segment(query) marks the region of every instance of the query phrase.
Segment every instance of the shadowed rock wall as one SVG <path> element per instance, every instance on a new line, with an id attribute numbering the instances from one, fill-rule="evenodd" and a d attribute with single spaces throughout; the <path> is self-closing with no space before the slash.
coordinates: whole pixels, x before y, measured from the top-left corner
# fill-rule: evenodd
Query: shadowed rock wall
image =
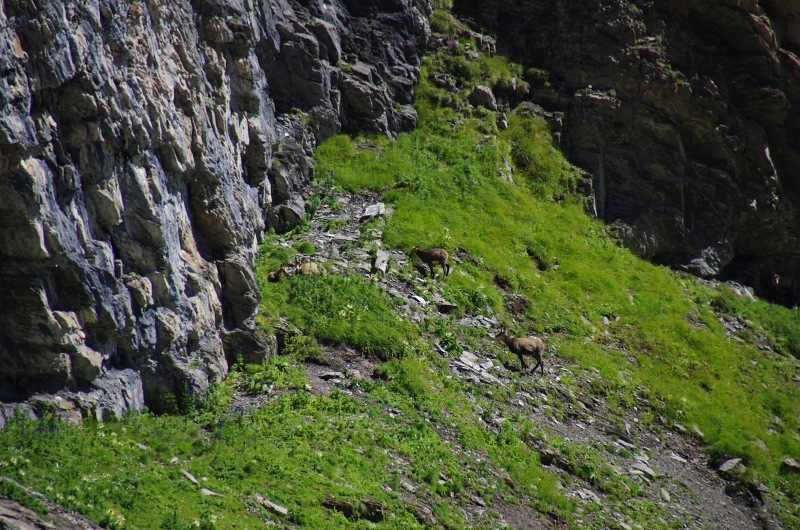
<path id="1" fill-rule="evenodd" d="M 204 397 L 209 384 L 226 376 L 229 361 L 264 359 L 270 347 L 253 322 L 259 299 L 253 266 L 259 236 L 269 225 L 280 231 L 305 215 L 301 194 L 314 176 L 310 155 L 317 141 L 343 130 L 361 129 L 391 135 L 416 125 L 416 115 L 410 105 L 427 36 L 428 0 L 285 1 L 281 0 L 7 0 L 0 4 L 0 400 L 14 401 L 45 392 L 60 392 L 59 398 L 40 396 L 30 402 L 75 414 L 102 416 L 155 403 L 155 396 L 180 389 Z"/>
<path id="2" fill-rule="evenodd" d="M 529 66 L 550 72 L 528 70 L 532 99 L 547 110 L 563 112 L 561 143 L 569 159 L 592 174 L 598 216 L 615 225 L 622 242 L 643 257 L 685 268 L 702 276 L 723 275 L 743 280 L 768 297 L 784 303 L 796 303 L 798 294 L 770 285 L 773 273 L 800 275 L 797 210 L 800 193 L 800 4 L 798 0 L 673 0 L 653 2 L 634 0 L 456 0 L 456 11 L 498 35 L 497 51 L 511 56 Z"/>

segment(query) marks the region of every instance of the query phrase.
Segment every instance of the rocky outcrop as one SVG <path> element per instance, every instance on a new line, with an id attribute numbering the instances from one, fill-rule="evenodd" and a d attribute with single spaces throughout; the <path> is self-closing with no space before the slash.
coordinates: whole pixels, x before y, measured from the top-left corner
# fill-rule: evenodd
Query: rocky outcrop
<path id="1" fill-rule="evenodd" d="M 496 32 L 498 53 L 508 54 L 527 65 L 526 81 L 530 83 L 530 98 L 550 112 L 563 112 L 561 146 L 571 160 L 591 174 L 597 215 L 615 226 L 622 241 L 641 256 L 685 268 L 701 276 L 728 275 L 745 281 L 770 297 L 769 280 L 773 274 L 800 270 L 797 217 L 800 193 L 800 29 L 799 4 L 793 0 L 672 0 L 663 2 L 551 0 L 455 1 L 455 11 Z"/>
<path id="2" fill-rule="evenodd" d="M 259 235 L 269 226 L 279 231 L 303 217 L 302 193 L 314 174 L 309 156 L 317 142 L 342 130 L 362 129 L 391 136 L 414 125 L 416 117 L 410 105 L 427 36 L 428 0 L 264 1 L 216 0 L 82 1 L 74 0 L 8 0 L 0 5 L 0 334 L 0 400 L 11 401 L 54 391 L 73 404 L 55 407 L 103 417 L 152 404 L 158 395 L 183 389 L 203 397 L 209 384 L 224 378 L 231 360 L 256 361 L 268 354 L 269 344 L 252 321 L 260 300 L 253 269 Z"/>

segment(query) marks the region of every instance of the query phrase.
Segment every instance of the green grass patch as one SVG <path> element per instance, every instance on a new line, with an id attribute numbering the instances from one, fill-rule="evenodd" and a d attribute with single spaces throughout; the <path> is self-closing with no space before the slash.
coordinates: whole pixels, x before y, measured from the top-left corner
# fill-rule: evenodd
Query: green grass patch
<path id="1" fill-rule="evenodd" d="M 13 418 L 0 436 L 0 464 L 4 474 L 44 493 L 51 500 L 85 515 L 107 528 L 258 528 L 268 521 L 305 528 L 355 528 L 422 529 L 408 504 L 400 498 L 401 480 L 414 483 L 431 497 L 435 515 L 451 527 L 466 526 L 452 496 L 470 490 L 488 501 L 508 495 L 511 489 L 501 480 L 486 481 L 491 465 L 503 468 L 514 478 L 516 486 L 529 492 L 540 509 L 566 518 L 574 504 L 559 491 L 557 479 L 538 469 L 538 457 L 522 441 L 523 431 L 510 428 L 499 436 L 475 424 L 473 408 L 463 400 L 465 388 L 442 373 L 437 356 L 424 355 L 392 360 L 384 365 L 385 382 L 360 381 L 366 392 L 361 401 L 337 389 L 329 396 L 312 396 L 302 388 L 302 369 L 283 356 L 262 365 L 249 365 L 234 371 L 224 385 L 230 387 L 253 386 L 247 390 L 255 395 L 264 380 L 273 385 L 274 399 L 264 406 L 249 410 L 239 408 L 204 425 L 186 416 L 130 415 L 120 421 L 71 425 L 47 418 L 37 421 Z M 385 504 L 388 518 L 376 524 L 363 520 L 351 520 L 321 505 L 328 494 L 354 502 L 368 495 Z M 287 516 L 277 515 L 252 502 L 257 493 L 289 509 Z M 436 426 L 443 426 L 464 444 L 479 451 L 480 459 L 466 453 L 442 437 Z M 203 487 L 222 496 L 201 495 Z M 197 478 L 199 487 L 189 480 L 183 470 Z"/>
<path id="2" fill-rule="evenodd" d="M 472 313 L 487 307 L 504 314 L 493 281 L 497 276 L 533 300 L 526 331 L 549 335 L 548 343 L 562 356 L 597 369 L 609 381 L 608 399 L 622 411 L 632 410 L 636 386 L 648 387 L 659 405 L 642 419 L 663 416 L 667 421 L 700 426 L 713 458 L 739 456 L 768 484 L 799 492 L 797 478 L 779 474 L 780 461 L 787 456 L 800 457 L 798 434 L 799 392 L 790 379 L 800 344 L 799 312 L 759 301 L 751 302 L 722 287 L 715 289 L 644 261 L 618 246 L 606 226 L 585 216 L 580 199 L 571 194 L 577 174 L 555 149 L 544 122 L 520 112 L 508 114 L 509 129 L 499 131 L 493 113 L 465 105 L 468 89 L 478 78 L 496 86 L 505 78 L 518 74 L 517 67 L 497 58 L 471 62 L 444 52 L 425 60 L 416 104 L 421 126 L 371 155 L 370 171 L 396 176 L 392 184 L 382 179 L 385 200 L 394 204 L 395 212 L 384 230 L 384 244 L 408 252 L 413 245 L 465 249 L 480 260 L 480 266 L 465 262 L 456 266 L 444 283 L 444 293 Z M 718 321 L 719 314 L 744 315 L 753 329 L 742 334 L 744 342 L 732 340 Z M 464 86 L 454 95 L 428 81 L 440 73 L 451 75 Z M 752 343 L 757 335 L 764 335 L 778 349 L 776 353 L 757 349 Z M 500 178 L 498 171 L 507 162 L 514 167 L 515 186 Z M 322 162 L 339 176 L 339 160 L 324 158 L 325 144 L 321 145 Z M 352 138 L 340 137 L 332 140 L 338 153 L 345 153 Z M 758 448 L 761 440 L 769 451 Z M 531 256 L 542 257 L 543 265 Z"/>
<path id="3" fill-rule="evenodd" d="M 416 101 L 420 127 L 391 141 L 386 138 L 335 136 L 317 147 L 317 173 L 324 176 L 310 201 L 312 211 L 327 202 L 335 209 L 335 190 L 378 189 L 395 210 L 383 228 L 383 246 L 409 251 L 414 246 L 440 246 L 466 257 L 435 284 L 460 308 L 454 317 L 431 316 L 421 327 L 398 315 L 395 301 L 362 275 L 294 275 L 267 282 L 268 274 L 288 264 L 297 252 L 312 254 L 316 251 L 297 228 L 293 248 L 272 234 L 262 242 L 256 270 L 262 297 L 258 321 L 267 328 L 287 319 L 303 332 L 287 337 L 282 354 L 261 365 L 236 365 L 225 383 L 212 386 L 207 402 L 195 404 L 182 395 L 172 396 L 174 415 L 132 415 L 116 422 L 69 425 L 46 417 L 36 422 L 14 417 L 0 435 L 0 472 L 109 528 L 254 528 L 271 521 L 281 526 L 308 528 L 423 528 L 399 493 L 408 480 L 431 502 L 436 519 L 444 528 L 466 527 L 459 505 L 468 493 L 487 502 L 486 518 L 497 516 L 495 501 L 519 504 L 524 497 L 540 512 L 552 514 L 576 528 L 576 500 L 564 496 L 562 483 L 579 476 L 610 496 L 616 510 L 643 525 L 666 514 L 663 507 L 642 500 L 638 484 L 614 474 L 595 448 L 550 437 L 506 404 L 516 400 L 522 384 L 511 376 L 506 386 L 480 387 L 450 375 L 446 359 L 431 350 L 435 339 L 450 356 L 486 346 L 484 331 L 463 329 L 455 323 L 462 314 L 492 313 L 521 332 L 543 335 L 555 354 L 598 373 L 587 389 L 571 376 L 560 379 L 569 391 L 601 396 L 613 412 L 632 416 L 657 431 L 664 424 L 698 425 L 713 461 L 739 455 L 749 468 L 744 478 L 780 491 L 785 525 L 800 529 L 795 504 L 800 495 L 800 477 L 780 472 L 784 457 L 800 457 L 800 394 L 792 380 L 800 350 L 799 311 L 752 301 L 640 260 L 617 245 L 605 225 L 584 215 L 582 201 L 572 193 L 578 174 L 555 148 L 544 121 L 523 112 L 507 112 L 508 128 L 500 131 L 496 114 L 467 104 L 468 91 L 478 82 L 508 93 L 516 79 L 547 77 L 545 72 L 528 72 L 498 56 L 468 62 L 462 52 L 465 43 L 425 59 Z M 327 396 L 311 396 L 301 361 L 322 361 L 322 344 L 347 345 L 386 362 L 376 368 L 377 379 L 361 378 Z M 369 495 L 385 504 L 389 517 L 378 523 L 349 519 L 321 504 L 328 494 L 354 502 Z M 566 460 L 571 476 L 543 471 L 533 438 L 553 448 Z M 523 316 L 506 313 L 498 286 L 525 294 L 533 303 Z M 257 409 L 228 411 L 235 388 L 266 403 Z M 288 515 L 275 515 L 254 502 L 256 492 L 289 509 Z M 454 31 L 451 15 L 437 11 L 431 20 L 442 32 Z M 719 319 L 744 318 L 738 342 Z M 438 87 L 431 80 L 441 73 L 453 78 L 457 92 Z M 11 486 L 2 493 L 36 504 Z M 373 225 L 366 224 L 362 241 L 370 239 Z M 209 489 L 223 496 L 201 495 L 200 488 Z M 501 360 L 511 356 L 498 344 Z M 196 476 L 199 488 L 181 470 Z M 512 185 L 505 167 L 514 168 Z M 564 414 L 554 405 L 547 414 Z"/>
<path id="4" fill-rule="evenodd" d="M 401 356 L 418 336 L 415 326 L 402 320 L 394 311 L 394 306 L 388 295 L 360 276 L 352 275 L 295 275 L 290 278 L 274 283 L 262 282 L 263 306 L 266 313 L 285 315 L 306 332 L 321 341 L 336 344 L 347 344 L 359 349 L 368 355 L 384 359 Z"/>

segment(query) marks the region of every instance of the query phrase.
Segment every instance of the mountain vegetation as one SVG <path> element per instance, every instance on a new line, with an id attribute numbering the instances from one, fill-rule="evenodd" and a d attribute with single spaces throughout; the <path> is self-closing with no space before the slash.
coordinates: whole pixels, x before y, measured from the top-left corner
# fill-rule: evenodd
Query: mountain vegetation
<path id="1" fill-rule="evenodd" d="M 493 110 L 470 102 L 476 84 L 500 93 L 524 77 L 524 66 L 485 53 L 474 37 L 456 37 L 459 23 L 443 8 L 430 17 L 436 33 L 452 36 L 445 46 L 425 58 L 416 93 L 417 128 L 396 137 L 334 135 L 315 149 L 316 175 L 306 219 L 288 234 L 269 234 L 261 243 L 256 269 L 261 295 L 257 324 L 280 338 L 279 353 L 262 364 L 236 363 L 225 381 L 211 386 L 207 400 L 197 400 L 189 384 L 164 399 L 164 414 L 132 413 L 119 420 L 75 425 L 47 416 L 34 421 L 17 415 L 0 432 L 1 493 L 46 515 L 48 502 L 79 512 L 103 528 L 260 528 L 269 523 L 288 528 L 696 528 L 730 517 L 694 495 L 687 479 L 653 465 L 674 454 L 673 462 L 696 460 L 696 475 L 725 491 L 742 512 L 790 529 L 800 524 L 800 389 L 800 313 L 756 298 L 743 286 L 701 280 L 640 259 L 618 244 L 607 225 L 587 215 L 578 184 L 581 174 L 562 157 L 538 108 L 528 103 Z M 517 359 L 493 334 L 502 327 L 546 341 L 545 376 L 521 373 Z M 410 248 L 444 247 L 454 259 L 450 276 L 428 277 L 415 267 Z M 362 196 L 381 200 L 391 211 L 367 220 L 342 216 Z M 458 369 L 467 351 L 493 366 L 473 373 Z M 371 262 L 382 251 L 390 255 L 386 274 L 357 264 Z M 329 370 L 356 356 L 372 371 Z M 349 227 L 359 232 L 334 246 L 322 237 Z M 300 274 L 300 262 L 317 263 L 317 274 Z M 282 266 L 291 273 L 268 281 Z"/>

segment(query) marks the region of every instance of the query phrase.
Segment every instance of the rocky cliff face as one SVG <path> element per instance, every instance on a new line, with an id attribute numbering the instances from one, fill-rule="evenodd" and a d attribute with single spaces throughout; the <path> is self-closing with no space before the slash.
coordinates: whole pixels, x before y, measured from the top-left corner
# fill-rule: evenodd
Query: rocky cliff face
<path id="1" fill-rule="evenodd" d="M 547 110 L 563 113 L 556 129 L 568 157 L 592 175 L 598 216 L 615 225 L 623 242 L 641 256 L 683 267 L 702 276 L 731 276 L 747 282 L 768 297 L 786 303 L 797 302 L 797 291 L 771 285 L 772 275 L 800 272 L 797 212 L 800 199 L 800 4 L 795 0 L 673 0 L 657 2 L 634 0 L 456 0 L 456 11 L 498 35 L 498 52 L 508 54 L 533 68 L 527 72 L 531 98 Z"/>
<path id="2" fill-rule="evenodd" d="M 314 175 L 310 152 L 319 140 L 343 130 L 359 129 L 392 135 L 415 126 L 416 116 L 410 104 L 428 31 L 429 0 L 140 0 L 6 0 L 0 7 L 0 398 L 10 402 L 44 392 L 60 392 L 58 398 L 40 397 L 31 401 L 76 415 L 117 413 L 140 408 L 166 392 L 204 395 L 209 384 L 225 376 L 229 362 L 240 355 L 250 362 L 267 355 L 269 344 L 252 323 L 260 299 L 252 267 L 259 234 L 269 226 L 279 231 L 305 215 L 301 193 Z"/>

